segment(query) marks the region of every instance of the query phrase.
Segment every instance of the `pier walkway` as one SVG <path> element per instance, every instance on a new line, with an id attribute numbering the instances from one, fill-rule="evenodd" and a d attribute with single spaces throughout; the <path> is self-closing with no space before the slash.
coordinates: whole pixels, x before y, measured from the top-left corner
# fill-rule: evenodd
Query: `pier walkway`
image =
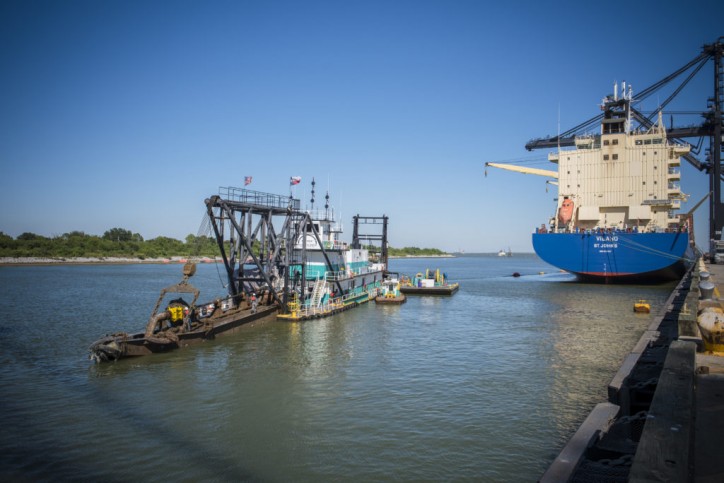
<path id="1" fill-rule="evenodd" d="M 702 307 L 724 307 L 724 265 L 706 265 L 701 262 L 681 280 L 673 291 L 660 315 L 656 317 L 626 359 L 608 387 L 608 401 L 598 404 L 541 478 L 541 482 L 574 482 L 593 481 L 622 482 L 651 482 L 658 481 L 712 483 L 724 481 L 724 460 L 721 456 L 722 440 L 724 433 L 724 354 L 706 352 L 697 323 L 697 316 Z M 699 285 L 708 278 L 715 290 Z"/>
<path id="2" fill-rule="evenodd" d="M 724 458 L 722 458 L 722 449 L 724 442 L 724 354 L 714 355 L 702 353 L 696 353 L 696 377 L 695 382 L 694 415 L 693 470 L 694 481 L 704 483 L 724 481 Z M 715 299 L 724 301 L 724 265 L 711 264 L 705 267 L 711 275 L 710 279 L 716 287 L 714 294 Z"/>

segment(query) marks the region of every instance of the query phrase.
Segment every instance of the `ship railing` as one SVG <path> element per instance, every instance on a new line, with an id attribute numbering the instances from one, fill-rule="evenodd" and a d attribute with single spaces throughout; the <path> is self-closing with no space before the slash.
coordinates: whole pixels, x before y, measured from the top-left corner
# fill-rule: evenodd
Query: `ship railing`
<path id="1" fill-rule="evenodd" d="M 349 277 L 349 272 L 345 270 L 340 271 L 327 271 L 325 275 L 327 281 L 330 282 L 345 280 Z"/>
<path id="2" fill-rule="evenodd" d="M 335 216 L 333 208 L 329 208 L 325 209 L 318 209 L 304 210 L 314 220 L 323 221 L 327 221 L 331 222 L 336 223 Z"/>
<path id="3" fill-rule="evenodd" d="M 306 303 L 300 307 L 297 303 L 294 307 L 298 315 L 303 318 L 319 315 L 325 315 L 332 311 L 340 309 L 357 299 L 365 295 L 370 299 L 376 297 L 380 292 L 377 287 L 374 287 L 362 292 L 347 294 L 327 299 L 326 303 L 318 306 L 307 305 Z M 289 306 L 291 307 L 294 302 L 290 302 Z"/>
<path id="4" fill-rule="evenodd" d="M 622 228 L 618 227 L 600 228 L 588 228 L 584 229 L 580 228 L 569 229 L 565 228 L 551 229 L 546 232 L 541 232 L 540 229 L 536 229 L 536 233 L 542 233 L 563 234 L 568 233 L 594 235 L 611 235 L 627 233 L 665 233 L 675 231 L 688 231 L 684 228 L 678 227 L 679 220 L 674 211 L 668 212 L 668 223 L 671 225 L 677 225 L 672 228 L 652 227 L 630 226 L 626 225 Z"/>

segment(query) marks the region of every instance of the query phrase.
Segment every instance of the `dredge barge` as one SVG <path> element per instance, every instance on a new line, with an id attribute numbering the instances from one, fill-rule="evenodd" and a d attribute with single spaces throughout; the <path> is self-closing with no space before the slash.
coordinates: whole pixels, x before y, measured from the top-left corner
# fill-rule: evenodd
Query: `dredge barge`
<path id="1" fill-rule="evenodd" d="M 387 274 L 387 217 L 353 217 L 354 231 L 352 244 L 343 243 L 339 238 L 341 227 L 335 220 L 327 195 L 324 210 L 301 210 L 299 199 L 237 188 L 221 188 L 220 193 L 206 200 L 208 230 L 216 239 L 227 280 L 227 295 L 210 302 L 199 304 L 199 292 L 188 280 L 196 272 L 194 263 L 186 263 L 182 282 L 163 289 L 144 332 L 110 334 L 93 343 L 90 348 L 91 358 L 99 362 L 164 352 L 230 332 L 247 323 L 276 318 L 295 321 L 324 317 L 355 307 L 376 297 Z M 363 241 L 381 241 L 376 263 L 370 261 L 370 249 L 373 245 L 361 246 Z M 360 234 L 362 224 L 382 225 L 382 234 Z M 281 220 L 281 229 L 275 228 L 274 219 Z M 312 186 L 312 206 L 314 194 L 314 180 Z M 168 301 L 171 295 L 179 297 Z"/>
<path id="2" fill-rule="evenodd" d="M 341 242 L 342 227 L 336 218 L 327 192 L 323 209 L 315 209 L 315 180 L 311 181 L 311 207 L 302 210 L 298 199 L 237 188 L 222 188 L 219 195 L 206 200 L 208 218 L 219 248 L 228 281 L 230 296 L 236 298 L 259 292 L 266 293 L 277 306 L 279 319 L 295 321 L 324 317 L 355 307 L 374 298 L 387 272 L 387 216 L 354 216 L 352 244 Z M 359 227 L 368 224 L 381 226 L 381 233 L 362 234 Z M 370 262 L 370 248 L 378 248 L 374 245 L 362 245 L 363 241 L 380 243 L 376 262 Z"/>

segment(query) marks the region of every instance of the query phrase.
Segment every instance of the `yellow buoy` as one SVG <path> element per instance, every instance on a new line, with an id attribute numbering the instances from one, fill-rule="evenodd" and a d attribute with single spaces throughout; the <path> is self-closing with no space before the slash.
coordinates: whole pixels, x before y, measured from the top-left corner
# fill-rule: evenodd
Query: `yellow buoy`
<path id="1" fill-rule="evenodd" d="M 634 309 L 633 307 L 634 312 L 643 313 L 649 313 L 650 311 L 650 304 L 645 300 L 640 300 L 634 303 Z"/>

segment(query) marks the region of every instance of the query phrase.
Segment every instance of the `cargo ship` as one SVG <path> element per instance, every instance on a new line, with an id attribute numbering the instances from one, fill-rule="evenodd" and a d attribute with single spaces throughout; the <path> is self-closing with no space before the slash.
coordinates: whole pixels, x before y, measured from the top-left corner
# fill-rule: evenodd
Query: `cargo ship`
<path id="1" fill-rule="evenodd" d="M 557 180 L 558 194 L 556 210 L 550 221 L 534 230 L 532 242 L 536 254 L 547 263 L 573 274 L 582 281 L 640 283 L 661 282 L 680 278 L 696 259 L 696 251 L 693 238 L 693 220 L 691 213 L 680 215 L 676 213 L 685 197 L 680 190 L 680 157 L 689 152 L 690 146 L 669 142 L 660 111 L 657 123 L 632 128 L 632 88 L 624 83 L 620 97 L 616 85 L 613 94 L 605 97 L 599 106 L 603 112 L 600 134 L 576 136 L 574 149 L 558 149 L 548 154 L 548 160 L 558 165 L 557 171 L 491 163 L 485 165 L 514 171 L 551 177 Z"/>

